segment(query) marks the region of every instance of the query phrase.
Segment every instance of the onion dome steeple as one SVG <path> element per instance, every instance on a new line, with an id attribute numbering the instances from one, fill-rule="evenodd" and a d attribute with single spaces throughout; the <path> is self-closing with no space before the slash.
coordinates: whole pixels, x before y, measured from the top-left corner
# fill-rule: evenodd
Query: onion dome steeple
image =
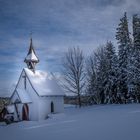
<path id="1" fill-rule="evenodd" d="M 28 68 L 31 69 L 34 73 L 35 71 L 35 67 L 38 62 L 39 64 L 39 60 L 37 56 L 36 55 L 35 51 L 33 47 L 32 38 L 30 40 L 30 45 L 28 53 L 24 61 L 26 63 Z"/>

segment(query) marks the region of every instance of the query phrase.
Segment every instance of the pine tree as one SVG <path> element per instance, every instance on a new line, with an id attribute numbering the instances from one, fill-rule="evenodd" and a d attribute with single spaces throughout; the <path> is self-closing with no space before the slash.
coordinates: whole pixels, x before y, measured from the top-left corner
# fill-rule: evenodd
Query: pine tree
<path id="1" fill-rule="evenodd" d="M 112 42 L 107 42 L 106 46 L 105 47 L 106 63 L 106 78 L 105 91 L 104 91 L 106 96 L 105 97 L 106 103 L 116 103 L 117 101 L 117 85 L 118 87 L 117 83 L 118 69 L 118 63 L 117 56 L 115 51 L 115 47 L 113 46 Z"/>
<path id="2" fill-rule="evenodd" d="M 135 76 L 134 74 L 134 79 L 135 89 L 134 87 L 135 92 L 135 96 L 137 99 L 139 103 L 140 101 L 140 17 L 138 15 L 134 15 L 133 18 L 133 36 L 134 52 L 134 61 L 135 59 L 134 63 L 134 67 L 135 67 L 134 72 Z"/>
<path id="3" fill-rule="evenodd" d="M 94 99 L 95 102 L 99 104 L 100 103 L 106 103 L 104 102 L 105 100 L 105 85 L 107 80 L 106 75 L 106 61 L 105 50 L 103 46 L 102 46 L 96 51 L 98 52 L 94 52 L 90 57 L 88 61 L 87 71 L 88 77 L 88 81 L 87 79 L 88 83 L 87 90 L 89 94 L 91 94 Z"/>
<path id="4" fill-rule="evenodd" d="M 128 25 L 127 14 L 125 13 L 123 18 L 120 19 L 120 22 L 118 26 L 116 34 L 116 38 L 118 41 L 118 48 L 119 64 L 119 69 L 120 67 L 119 74 L 119 90 L 121 97 L 120 95 L 122 102 L 123 102 L 127 103 L 126 102 L 126 101 L 128 94 L 127 96 L 128 90 L 128 70 L 129 56 L 131 45 L 131 38 L 130 40 Z"/>
<path id="5" fill-rule="evenodd" d="M 107 42 L 107 44 L 98 49 L 94 54 L 92 54 L 88 60 L 87 67 L 87 73 L 88 77 L 87 82 L 87 90 L 88 94 L 90 94 L 96 103 L 117 103 L 117 86 L 118 66 L 118 61 L 117 56 L 115 50 L 115 48 L 111 42 Z"/>
<path id="6" fill-rule="evenodd" d="M 97 67 L 96 58 L 94 54 L 94 52 L 87 60 L 87 67 L 86 65 L 87 69 L 87 80 L 86 91 L 87 93 L 90 97 L 90 104 L 97 103 L 95 104 L 99 104 L 101 103 L 101 99 L 99 91 L 99 90 L 98 86 L 99 87 L 97 79 L 98 75 L 97 77 L 97 69 L 96 69 Z"/>
<path id="7" fill-rule="evenodd" d="M 103 45 L 95 54 L 97 61 L 96 67 L 97 79 L 98 91 L 101 98 L 101 103 L 103 103 L 101 104 L 106 103 L 105 100 L 106 93 L 105 92 L 105 87 L 107 86 L 105 86 L 107 82 L 107 64 L 106 66 L 107 61 L 105 53 L 105 48 Z"/>

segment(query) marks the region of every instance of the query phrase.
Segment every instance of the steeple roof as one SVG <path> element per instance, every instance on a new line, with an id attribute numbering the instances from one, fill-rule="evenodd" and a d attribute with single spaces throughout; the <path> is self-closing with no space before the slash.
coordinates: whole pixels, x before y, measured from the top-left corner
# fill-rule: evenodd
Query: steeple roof
<path id="1" fill-rule="evenodd" d="M 39 61 L 38 57 L 36 55 L 35 51 L 33 47 L 32 38 L 31 38 L 29 50 L 27 55 L 24 61 L 25 62 L 34 62 L 38 63 Z"/>
<path id="2" fill-rule="evenodd" d="M 40 61 L 39 60 L 37 56 L 33 47 L 32 39 L 31 37 L 30 44 L 30 45 L 28 53 L 26 57 L 25 58 L 24 62 L 26 63 L 28 68 L 30 69 L 34 72 L 35 72 L 35 68 L 36 64 Z"/>

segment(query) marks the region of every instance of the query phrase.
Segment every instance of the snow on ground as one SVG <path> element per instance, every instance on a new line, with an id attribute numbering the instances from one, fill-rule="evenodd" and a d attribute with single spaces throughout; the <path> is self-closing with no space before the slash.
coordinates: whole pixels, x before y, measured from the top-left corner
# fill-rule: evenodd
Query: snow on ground
<path id="1" fill-rule="evenodd" d="M 63 114 L 56 114 L 50 115 L 50 118 L 44 121 L 36 122 L 24 122 L 16 123 L 6 126 L 7 125 L 1 123 L 0 126 L 0 140 L 55 140 L 140 140 L 140 104 L 131 104 L 127 105 L 96 105 L 88 107 L 84 107 L 80 109 L 78 108 L 68 106 L 70 107 L 65 108 L 65 113 Z"/>

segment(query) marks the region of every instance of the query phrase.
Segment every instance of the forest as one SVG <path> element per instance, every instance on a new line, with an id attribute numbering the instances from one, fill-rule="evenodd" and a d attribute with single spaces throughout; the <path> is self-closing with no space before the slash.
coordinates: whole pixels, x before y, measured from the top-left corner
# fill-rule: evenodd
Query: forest
<path id="1" fill-rule="evenodd" d="M 112 41 L 106 41 L 105 45 L 99 46 L 97 50 L 92 53 L 88 58 L 85 58 L 83 51 L 79 47 L 75 47 L 71 48 L 66 52 L 64 61 L 62 65 L 63 67 L 62 71 L 63 79 L 63 88 L 67 91 L 73 93 L 78 96 L 78 101 L 80 107 L 81 105 L 81 95 L 83 94 L 90 98 L 90 102 L 92 101 L 93 104 L 111 104 L 115 103 L 117 104 L 136 103 L 140 103 L 140 17 L 136 14 L 132 16 L 132 27 L 130 27 L 128 22 L 127 13 L 125 12 L 123 17 L 120 20 L 117 28 L 116 29 L 116 35 L 117 45 L 113 45 Z M 133 31 L 130 33 L 130 29 Z"/>

